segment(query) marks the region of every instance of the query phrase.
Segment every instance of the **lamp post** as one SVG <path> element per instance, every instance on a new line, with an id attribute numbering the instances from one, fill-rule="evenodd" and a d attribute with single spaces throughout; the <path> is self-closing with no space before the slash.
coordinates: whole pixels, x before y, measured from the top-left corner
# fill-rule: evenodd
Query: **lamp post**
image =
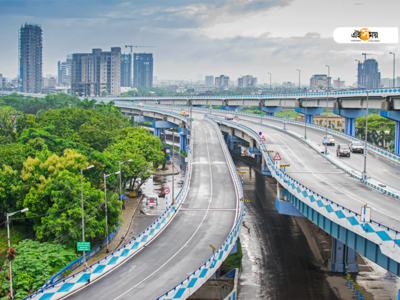
<path id="1" fill-rule="evenodd" d="M 122 186 L 121 181 L 122 183 L 121 165 L 127 162 L 131 162 L 132 160 L 133 159 L 129 159 L 129 160 L 121 162 L 119 162 L 119 182 L 120 180 L 119 185 L 119 196 L 121 201 L 123 201 L 123 203 L 122 207 L 121 212 L 123 208 L 124 210 L 125 208 L 125 202 L 122 198 Z"/>
<path id="2" fill-rule="evenodd" d="M 83 171 L 94 167 L 94 165 L 91 165 L 86 168 L 80 169 L 81 177 L 81 201 L 82 219 L 82 242 L 85 242 L 84 223 L 84 209 L 83 192 Z M 83 264 L 85 267 L 85 251 L 83 251 Z"/>
<path id="3" fill-rule="evenodd" d="M 358 59 L 354 60 L 358 62 L 357 71 L 358 71 L 357 74 L 357 87 L 359 90 L 359 65 L 361 64 L 360 60 L 356 60 Z"/>
<path id="4" fill-rule="evenodd" d="M 327 149 L 327 144 L 328 122 L 328 100 L 329 86 L 330 70 L 330 66 L 328 65 L 325 66 L 328 67 L 328 71 L 327 84 L 327 97 L 326 114 L 326 122 L 325 126 L 326 128 L 326 132 L 325 141 L 326 139 L 325 148 L 325 155 L 327 155 L 328 154 Z"/>
<path id="5" fill-rule="evenodd" d="M 299 89 L 298 87 L 299 91 L 300 93 L 300 79 L 301 71 L 299 69 L 295 69 L 299 72 Z"/>
<path id="6" fill-rule="evenodd" d="M 270 76 L 270 93 L 272 96 L 272 75 L 269 71 L 268 73 Z"/>
<path id="7" fill-rule="evenodd" d="M 391 52 L 389 53 L 393 55 L 393 89 L 395 86 L 395 53 Z"/>
<path id="8" fill-rule="evenodd" d="M 172 183 L 172 204 L 175 204 L 174 193 L 174 132 L 172 127 L 172 139 L 173 143 L 172 152 L 172 180 L 173 178 Z"/>
<path id="9" fill-rule="evenodd" d="M 11 247 L 10 241 L 9 222 L 9 217 L 10 217 L 15 214 L 21 212 L 21 213 L 25 213 L 29 211 L 28 207 L 23 209 L 12 213 L 5 213 L 6 217 L 7 228 L 7 232 L 8 244 L 9 252 Z M 9 260 L 9 264 L 10 286 L 10 296 L 11 300 L 13 299 L 13 288 L 12 269 L 12 260 Z"/>
<path id="10" fill-rule="evenodd" d="M 284 92 L 285 96 L 284 103 L 284 122 L 283 120 L 284 126 L 284 130 L 286 130 L 286 87 L 284 87 Z"/>
<path id="11" fill-rule="evenodd" d="M 367 87 L 360 87 L 360 89 L 362 89 L 366 91 L 367 95 L 366 114 L 366 122 L 365 133 L 364 152 L 364 164 L 363 179 L 366 180 L 367 178 L 367 165 L 366 167 L 367 159 L 367 143 L 368 125 L 368 109 L 369 95 L 369 91 L 365 88 Z"/>
<path id="12" fill-rule="evenodd" d="M 107 248 L 106 253 L 109 253 L 108 244 L 108 220 L 107 203 L 106 186 L 106 178 L 112 175 L 115 175 L 120 174 L 120 171 L 117 171 L 117 172 L 109 174 L 104 174 L 104 186 L 105 208 L 105 212 L 106 230 L 106 242 Z"/>
<path id="13" fill-rule="evenodd" d="M 307 114 L 308 100 L 307 95 L 308 97 L 308 91 L 306 88 L 306 100 L 305 115 L 304 123 L 305 127 L 304 138 L 307 139 L 306 133 L 306 129 L 307 125 L 306 127 L 307 122 L 306 120 Z"/>

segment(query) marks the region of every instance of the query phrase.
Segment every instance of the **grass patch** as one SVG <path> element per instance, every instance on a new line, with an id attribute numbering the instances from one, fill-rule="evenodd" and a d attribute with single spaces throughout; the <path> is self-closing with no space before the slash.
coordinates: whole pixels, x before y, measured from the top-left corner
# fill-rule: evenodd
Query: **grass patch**
<path id="1" fill-rule="evenodd" d="M 297 120 L 297 115 L 299 114 L 295 111 L 291 110 L 290 111 L 286 111 L 286 118 L 288 118 Z M 277 117 L 283 118 L 284 116 L 284 112 L 282 111 L 275 113 L 274 116 Z"/>
<path id="2" fill-rule="evenodd" d="M 26 235 L 25 231 L 24 226 L 11 226 L 10 229 L 10 233 L 11 245 L 15 245 L 18 241 L 22 240 Z M 0 254 L 8 249 L 8 247 L 7 228 L 2 228 L 0 231 Z"/>
<path id="3" fill-rule="evenodd" d="M 222 264 L 221 269 L 221 276 L 227 273 L 233 269 L 236 268 L 240 269 L 243 256 L 242 251 L 240 240 L 238 237 L 238 248 L 236 253 L 228 255 L 228 256 Z"/>

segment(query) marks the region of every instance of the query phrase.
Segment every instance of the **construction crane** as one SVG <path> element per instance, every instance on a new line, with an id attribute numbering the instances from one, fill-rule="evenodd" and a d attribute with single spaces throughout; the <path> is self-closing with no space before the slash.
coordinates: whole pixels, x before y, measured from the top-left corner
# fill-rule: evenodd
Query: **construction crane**
<path id="1" fill-rule="evenodd" d="M 362 53 L 363 56 L 364 54 L 364 62 L 366 60 L 366 56 L 369 55 L 373 55 L 375 54 Z"/>
<path id="2" fill-rule="evenodd" d="M 131 74 L 130 75 L 132 79 L 130 81 L 131 86 L 133 82 L 133 80 L 132 82 L 133 78 L 132 73 L 133 69 L 132 66 L 133 60 L 132 51 L 133 53 L 133 48 L 144 47 L 156 47 L 154 46 L 143 46 L 129 45 L 125 45 L 125 48 L 128 48 L 129 47 L 131 51 L 130 51 L 132 63 L 131 61 L 131 72 L 130 72 Z"/>

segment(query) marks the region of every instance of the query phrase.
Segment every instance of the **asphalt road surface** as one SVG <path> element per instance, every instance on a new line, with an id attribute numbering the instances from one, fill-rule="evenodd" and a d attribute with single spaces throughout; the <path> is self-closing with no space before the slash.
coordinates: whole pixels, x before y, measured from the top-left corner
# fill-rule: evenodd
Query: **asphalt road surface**
<path id="1" fill-rule="evenodd" d="M 166 229 L 149 245 L 133 257 L 110 273 L 69 297 L 68 299 L 98 300 L 103 299 L 156 299 L 182 281 L 205 262 L 213 254 L 209 244 L 220 247 L 232 229 L 236 214 L 236 196 L 233 182 L 219 141 L 214 128 L 208 121 L 201 119 L 194 122 L 195 137 L 194 146 L 193 169 L 189 192 L 185 201 L 174 219 Z"/>

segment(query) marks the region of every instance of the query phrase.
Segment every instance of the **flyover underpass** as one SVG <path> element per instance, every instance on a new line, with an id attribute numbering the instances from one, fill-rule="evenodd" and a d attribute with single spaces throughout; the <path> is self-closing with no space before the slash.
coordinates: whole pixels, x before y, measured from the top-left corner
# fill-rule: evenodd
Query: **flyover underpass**
<path id="1" fill-rule="evenodd" d="M 68 299 L 83 299 L 87 300 L 112 299 L 155 299 L 163 294 L 181 282 L 202 265 L 213 254 L 209 244 L 219 247 L 231 231 L 237 219 L 238 205 L 238 196 L 219 140 L 214 127 L 210 122 L 203 120 L 195 120 L 194 125 L 194 136 L 192 170 L 191 180 L 187 197 L 171 223 L 158 237 L 140 252 L 108 274 L 68 297 Z"/>

